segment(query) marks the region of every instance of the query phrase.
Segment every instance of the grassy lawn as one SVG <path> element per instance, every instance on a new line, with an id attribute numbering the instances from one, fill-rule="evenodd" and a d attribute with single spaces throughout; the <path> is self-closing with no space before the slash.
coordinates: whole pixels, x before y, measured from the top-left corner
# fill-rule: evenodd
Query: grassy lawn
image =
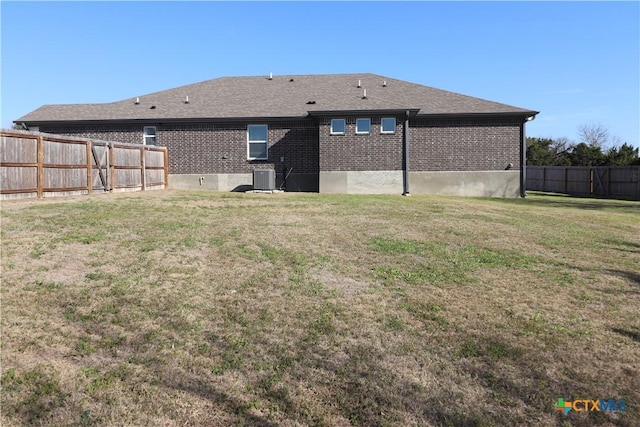
<path id="1" fill-rule="evenodd" d="M 1 291 L 2 425 L 164 425 L 361 426 L 430 425 L 438 426 L 591 425 L 634 426 L 640 418 L 640 203 L 533 195 L 526 199 L 482 199 L 427 196 L 355 196 L 304 194 L 246 194 L 176 191 L 172 190 L 38 201 L 3 201 L 1 211 L 2 286 Z M 627 412 L 560 413 L 553 408 L 558 399 L 626 399 Z"/>

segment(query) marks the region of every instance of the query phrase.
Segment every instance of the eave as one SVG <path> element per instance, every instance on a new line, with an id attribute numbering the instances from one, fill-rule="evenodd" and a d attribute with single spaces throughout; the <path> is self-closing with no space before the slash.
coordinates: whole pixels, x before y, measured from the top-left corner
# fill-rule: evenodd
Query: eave
<path id="1" fill-rule="evenodd" d="M 467 118 L 470 119 L 478 118 L 505 117 L 520 117 L 524 120 L 533 120 L 539 112 L 537 111 L 528 111 L 509 112 L 498 112 L 476 113 L 463 113 L 421 114 L 417 114 L 416 118 L 439 119 L 450 119 L 454 118 L 459 119 Z"/>
<path id="2" fill-rule="evenodd" d="M 408 111 L 411 118 L 418 114 L 419 110 L 418 108 L 403 108 L 401 109 L 395 108 L 393 109 L 369 109 L 347 110 L 321 110 L 309 111 L 309 116 L 315 116 L 322 117 L 340 115 L 356 116 L 359 115 L 381 115 L 386 114 L 399 116 L 400 115 L 405 115 Z"/>

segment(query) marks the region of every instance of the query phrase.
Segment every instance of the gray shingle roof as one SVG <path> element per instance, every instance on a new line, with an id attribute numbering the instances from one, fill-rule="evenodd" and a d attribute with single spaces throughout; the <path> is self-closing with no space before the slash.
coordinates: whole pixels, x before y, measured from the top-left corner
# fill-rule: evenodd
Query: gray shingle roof
<path id="1" fill-rule="evenodd" d="M 510 114 L 528 116 L 537 112 L 378 75 L 365 73 L 360 74 L 310 75 L 274 75 L 271 80 L 267 76 L 251 77 L 223 77 L 145 95 L 138 95 L 118 102 L 94 104 L 45 105 L 20 118 L 16 122 L 123 120 L 216 119 L 248 118 L 303 117 L 316 112 L 374 110 L 419 110 L 417 115 L 484 114 Z M 362 99 L 366 88 L 367 99 Z M 189 103 L 184 102 L 188 95 Z M 140 103 L 135 103 L 137 96 Z"/>

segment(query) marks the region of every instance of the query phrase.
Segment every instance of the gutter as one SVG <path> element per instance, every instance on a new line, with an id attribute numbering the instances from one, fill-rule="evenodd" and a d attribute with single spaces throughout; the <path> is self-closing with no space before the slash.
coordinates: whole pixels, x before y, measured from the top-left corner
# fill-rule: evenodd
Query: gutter
<path id="1" fill-rule="evenodd" d="M 17 120 L 13 123 L 23 123 L 29 126 L 49 126 L 53 125 L 57 126 L 66 125 L 118 125 L 123 124 L 132 125 L 181 123 L 197 124 L 202 123 L 218 123 L 245 122 L 249 121 L 258 122 L 271 121 L 275 122 L 310 119 L 308 115 L 303 116 L 279 117 L 220 117 L 213 118 L 211 117 L 193 118 L 150 118 L 128 119 L 113 119 L 61 120 Z"/>
<path id="2" fill-rule="evenodd" d="M 364 115 L 368 114 L 373 115 L 379 115 L 386 114 L 399 116 L 400 115 L 405 115 L 408 111 L 412 117 L 416 116 L 420 109 L 414 108 L 408 109 L 371 109 L 349 110 L 312 110 L 308 111 L 308 116 L 322 116 L 345 115 L 349 116 Z"/>
<path id="3" fill-rule="evenodd" d="M 425 113 L 416 115 L 416 118 L 429 119 L 457 119 L 466 118 L 473 119 L 471 118 L 483 119 L 495 117 L 510 117 L 517 118 L 521 117 L 526 119 L 540 113 L 536 111 L 524 111 L 508 112 L 471 113 L 437 113 L 433 114 Z"/>

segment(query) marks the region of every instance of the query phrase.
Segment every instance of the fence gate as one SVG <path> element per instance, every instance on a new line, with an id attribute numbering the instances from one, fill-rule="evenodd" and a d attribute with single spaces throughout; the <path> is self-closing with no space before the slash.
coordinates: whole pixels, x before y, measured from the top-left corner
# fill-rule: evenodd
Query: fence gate
<path id="1" fill-rule="evenodd" d="M 101 147 L 93 145 L 92 148 L 92 153 L 94 165 L 94 169 L 97 173 L 99 180 L 97 184 L 95 178 L 93 180 L 93 190 L 98 190 L 109 191 L 111 188 L 109 184 L 109 151 L 106 145 Z M 98 153 L 101 148 L 102 153 Z"/>

